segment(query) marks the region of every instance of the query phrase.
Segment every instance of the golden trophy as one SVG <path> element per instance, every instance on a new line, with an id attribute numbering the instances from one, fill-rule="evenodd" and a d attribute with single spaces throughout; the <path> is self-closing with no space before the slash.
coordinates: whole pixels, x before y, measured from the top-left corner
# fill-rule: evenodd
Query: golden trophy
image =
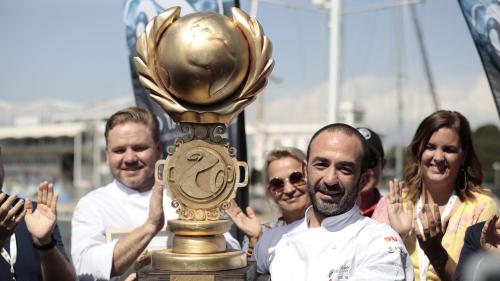
<path id="1" fill-rule="evenodd" d="M 181 136 L 167 149 L 168 157 L 156 163 L 155 180 L 168 186 L 168 194 L 172 200 L 172 206 L 176 208 L 180 219 L 167 221 L 168 230 L 174 233 L 172 248 L 154 252 L 152 256 L 153 269 L 159 271 L 177 271 L 190 272 L 217 271 L 241 268 L 247 265 L 246 254 L 241 251 L 227 251 L 223 234 L 229 230 L 230 222 L 221 218 L 235 196 L 237 187 L 246 186 L 248 181 L 248 165 L 236 159 L 236 151 L 223 136 L 229 122 L 256 98 L 256 94 L 264 88 L 274 63 L 271 58 L 272 46 L 258 22 L 237 8 L 232 8 L 232 19 L 216 13 L 199 12 L 180 17 L 180 7 L 173 7 L 160 14 L 147 25 L 146 30 L 137 40 L 136 55 L 133 60 L 142 85 L 149 90 L 152 97 L 180 126 Z"/>

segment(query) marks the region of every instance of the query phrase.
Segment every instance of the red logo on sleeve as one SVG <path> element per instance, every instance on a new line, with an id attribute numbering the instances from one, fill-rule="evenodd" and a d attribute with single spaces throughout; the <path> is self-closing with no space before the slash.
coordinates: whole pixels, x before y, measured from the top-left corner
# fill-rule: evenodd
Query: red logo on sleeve
<path id="1" fill-rule="evenodd" d="M 395 237 L 393 236 L 387 236 L 389 237 L 385 237 L 384 240 L 385 242 L 389 242 L 392 241 L 396 242 L 399 240 Z"/>

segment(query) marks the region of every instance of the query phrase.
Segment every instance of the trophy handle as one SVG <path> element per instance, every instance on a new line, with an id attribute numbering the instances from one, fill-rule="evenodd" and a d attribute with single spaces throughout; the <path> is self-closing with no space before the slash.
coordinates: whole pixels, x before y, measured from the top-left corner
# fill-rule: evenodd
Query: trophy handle
<path id="1" fill-rule="evenodd" d="M 248 182 L 248 166 L 246 162 L 242 161 L 238 161 L 237 164 L 238 167 L 237 172 L 238 170 L 237 176 L 238 174 L 237 179 L 240 180 L 240 174 L 242 170 L 241 168 L 243 168 L 244 173 L 244 177 L 243 181 L 239 182 L 236 182 L 236 188 L 247 186 Z"/>
<path id="2" fill-rule="evenodd" d="M 155 181 L 157 184 L 161 184 L 166 185 L 167 183 L 167 169 L 166 171 L 167 160 L 158 160 L 155 164 Z"/>

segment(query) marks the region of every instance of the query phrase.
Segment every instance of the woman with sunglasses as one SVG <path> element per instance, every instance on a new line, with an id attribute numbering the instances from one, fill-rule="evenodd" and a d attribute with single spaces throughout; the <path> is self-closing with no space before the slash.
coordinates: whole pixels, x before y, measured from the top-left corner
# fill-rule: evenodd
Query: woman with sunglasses
<path id="1" fill-rule="evenodd" d="M 288 224 L 300 219 L 304 219 L 305 211 L 310 205 L 310 201 L 304 176 L 302 172 L 302 164 L 306 157 L 302 151 L 296 148 L 290 147 L 286 147 L 273 150 L 266 156 L 265 171 L 265 181 L 267 185 L 266 192 L 280 208 L 281 216 L 275 220 L 262 225 L 251 207 L 247 207 L 247 214 L 243 213 L 233 200 L 233 204 L 226 211 L 237 227 L 245 233 L 249 238 L 249 246 L 248 255 L 251 256 L 253 248 L 261 234 L 268 229 Z"/>
<path id="2" fill-rule="evenodd" d="M 408 148 L 409 161 L 405 174 L 405 183 L 395 180 L 390 182 L 390 190 L 385 203 L 379 203 L 375 212 L 380 208 L 385 208 L 380 213 L 386 213 L 390 224 L 403 238 L 414 268 L 415 280 L 451 280 L 456 268 L 467 227 L 481 221 L 489 220 L 497 211 L 496 204 L 483 187 L 481 166 L 473 147 L 469 123 L 463 115 L 454 111 L 440 110 L 430 115 L 421 122 Z"/>

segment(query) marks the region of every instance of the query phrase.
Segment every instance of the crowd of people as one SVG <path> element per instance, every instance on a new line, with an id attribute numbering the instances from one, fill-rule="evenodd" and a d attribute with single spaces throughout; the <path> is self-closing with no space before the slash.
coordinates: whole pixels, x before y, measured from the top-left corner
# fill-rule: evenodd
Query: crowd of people
<path id="1" fill-rule="evenodd" d="M 500 223 L 497 206 L 490 193 L 483 185 L 481 165 L 473 147 L 470 126 L 466 118 L 458 112 L 441 110 L 431 114 L 420 123 L 408 148 L 408 162 L 403 179 L 394 179 L 389 182 L 389 193 L 383 197 L 380 191 L 381 176 L 386 163 L 383 145 L 377 133 L 367 127 L 357 128 L 339 123 L 324 126 L 311 137 L 306 153 L 294 147 L 276 148 L 267 154 L 264 175 L 267 196 L 279 207 L 281 214 L 272 222 L 262 222 L 250 206 L 243 211 L 234 201 L 226 211 L 230 219 L 248 238 L 248 258 L 256 263 L 258 274 L 270 274 L 272 280 L 466 280 L 468 272 L 479 268 L 478 259 L 472 256 L 488 253 L 500 254 Z M 165 221 L 178 217 L 165 190 L 169 187 L 156 184 L 154 178 L 155 162 L 162 158 L 158 121 L 152 113 L 140 107 L 131 107 L 116 112 L 106 122 L 105 133 L 107 162 L 114 180 L 105 186 L 97 188 L 80 199 L 72 217 L 71 260 L 66 253 L 57 224 L 57 196 L 52 185 L 45 181 L 40 184 L 36 202 L 0 192 L 0 242 L 3 246 L 0 264 L 0 280 L 136 280 L 135 270 L 150 263 L 150 254 L 147 249 L 152 242 L 171 245 L 171 233 L 165 230 Z M 240 250 L 240 243 L 226 232 L 226 248 Z M 109 239 L 112 229 L 122 231 L 121 235 Z M 3 182 L 4 174 L 0 159 L 0 188 Z"/>

